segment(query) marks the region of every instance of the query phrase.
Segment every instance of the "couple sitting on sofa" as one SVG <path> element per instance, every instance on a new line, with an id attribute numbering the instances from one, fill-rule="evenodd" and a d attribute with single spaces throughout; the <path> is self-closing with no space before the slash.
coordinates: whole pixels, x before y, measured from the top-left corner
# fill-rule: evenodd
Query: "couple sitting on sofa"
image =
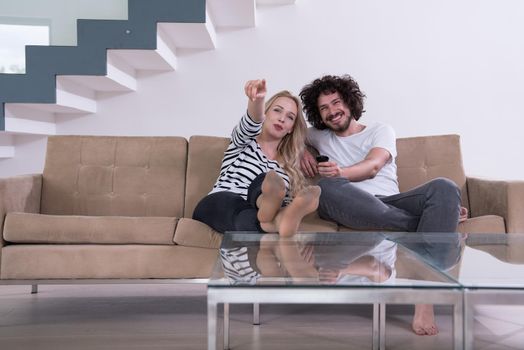
<path id="1" fill-rule="evenodd" d="M 307 130 L 300 100 L 286 91 L 279 92 L 264 103 L 267 91 L 265 80 L 248 81 L 245 86 L 248 103 L 247 112 L 233 130 L 230 143 L 224 155 L 219 177 L 210 193 L 196 207 L 193 218 L 207 224 L 218 232 L 241 231 L 277 232 L 286 237 L 295 234 L 303 217 L 318 209 L 320 217 L 357 230 L 371 229 L 416 232 L 455 232 L 459 221 L 467 217 L 466 209 L 460 207 L 460 190 L 451 180 L 437 178 L 407 192 L 399 193 L 396 171 L 396 138 L 392 127 L 378 123 L 364 125 L 359 122 L 363 109 L 364 95 L 355 81 L 349 75 L 339 76 L 325 76 L 306 85 L 300 93 L 304 111 L 312 127 Z M 412 326 L 415 333 L 432 335 L 438 332 L 434 322 L 432 305 L 417 305 Z M 309 145 L 329 158 L 316 160 L 305 148 L 306 138 Z M 308 186 L 305 178 L 317 175 L 321 176 L 317 186 Z"/>

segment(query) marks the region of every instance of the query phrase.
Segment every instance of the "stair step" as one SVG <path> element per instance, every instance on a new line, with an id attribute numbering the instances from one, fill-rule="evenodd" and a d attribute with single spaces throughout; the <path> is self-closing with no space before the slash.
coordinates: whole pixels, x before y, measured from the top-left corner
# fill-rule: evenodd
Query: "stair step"
<path id="1" fill-rule="evenodd" d="M 257 5 L 286 5 L 293 4 L 297 1 L 295 0 L 257 0 Z"/>
<path id="2" fill-rule="evenodd" d="M 10 133 L 17 134 L 56 135 L 56 126 L 54 113 L 40 110 L 30 107 L 26 107 L 31 104 L 6 104 L 5 111 L 5 131 Z"/>
<path id="3" fill-rule="evenodd" d="M 20 103 L 22 104 L 17 103 L 13 104 L 7 103 L 5 104 L 6 108 L 10 106 L 16 106 L 38 110 L 45 112 L 55 113 L 60 114 L 89 114 L 94 113 L 97 111 L 88 111 L 82 108 L 77 108 L 79 107 L 69 105 L 69 101 L 64 103 L 58 102 L 56 104 L 38 103 Z"/>
<path id="4" fill-rule="evenodd" d="M 214 24 L 217 28 L 255 27 L 255 20 L 256 0 L 208 0 L 207 3 L 209 12 L 212 18 Z"/>
<path id="5" fill-rule="evenodd" d="M 57 76 L 57 81 L 62 84 L 63 81 L 69 82 L 75 84 L 85 87 L 95 92 L 125 92 L 136 91 L 137 87 L 137 82 L 135 76 L 135 70 L 121 59 L 111 54 L 111 50 L 108 50 L 107 65 L 107 74 L 103 76 L 75 75 L 61 75 Z"/>
<path id="6" fill-rule="evenodd" d="M 147 50 L 133 49 L 108 49 L 108 58 L 111 57 L 117 60 L 121 60 L 131 67 L 135 70 L 156 71 L 174 71 L 177 67 L 176 47 L 174 47 L 166 33 L 162 29 L 160 24 L 157 25 L 156 49 Z"/>
<path id="7" fill-rule="evenodd" d="M 207 10 L 206 12 L 206 19 L 205 23 L 158 23 L 158 27 L 167 35 L 170 41 L 176 48 L 187 49 L 212 49 L 216 48 L 216 34 L 215 27 Z"/>
<path id="8" fill-rule="evenodd" d="M 28 108 L 46 112 L 62 114 L 87 114 L 96 113 L 97 108 L 97 104 L 95 100 L 95 94 L 87 88 L 76 85 L 69 81 L 63 79 L 56 82 L 56 103 L 6 103 L 4 107 L 8 108 L 11 106 Z M 17 117 L 16 115 L 12 115 L 12 117 Z M 15 108 L 15 111 L 20 110 Z"/>

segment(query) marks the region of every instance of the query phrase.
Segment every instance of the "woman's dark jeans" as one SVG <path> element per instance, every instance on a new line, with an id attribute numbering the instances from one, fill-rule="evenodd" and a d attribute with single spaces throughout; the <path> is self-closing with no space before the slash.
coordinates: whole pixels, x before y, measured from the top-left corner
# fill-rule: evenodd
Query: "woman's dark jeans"
<path id="1" fill-rule="evenodd" d="M 256 205 L 257 199 L 262 192 L 261 187 L 266 173 L 261 173 L 253 180 L 248 189 L 247 200 L 244 199 L 238 194 L 226 191 L 216 192 L 208 195 L 201 200 L 196 207 L 193 214 L 193 219 L 203 222 L 217 231 L 221 233 L 228 231 L 252 231 L 265 232 L 260 226 L 257 216 L 258 209 Z"/>

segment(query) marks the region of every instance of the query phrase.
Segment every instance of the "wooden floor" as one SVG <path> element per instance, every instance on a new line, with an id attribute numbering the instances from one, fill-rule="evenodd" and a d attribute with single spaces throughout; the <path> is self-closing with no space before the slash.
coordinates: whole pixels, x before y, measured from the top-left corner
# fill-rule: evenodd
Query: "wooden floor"
<path id="1" fill-rule="evenodd" d="M 206 285 L 84 285 L 65 286 L 49 285 L 39 286 L 39 294 L 30 295 L 30 286 L 0 286 L 0 349 L 10 350 L 105 349 L 205 349 L 207 345 Z M 253 326 L 250 322 L 252 318 L 251 307 L 247 305 L 231 305 L 231 349 L 284 349 L 288 350 L 327 349 L 369 349 L 371 345 L 371 306 L 365 305 L 261 305 L 261 326 Z M 498 306 L 479 308 L 476 322 L 475 349 L 524 349 L 524 308 L 505 308 Z M 410 329 L 412 306 L 392 306 L 387 308 L 386 349 L 451 349 L 451 307 L 437 307 L 437 321 L 441 334 L 432 337 L 415 336 Z"/>

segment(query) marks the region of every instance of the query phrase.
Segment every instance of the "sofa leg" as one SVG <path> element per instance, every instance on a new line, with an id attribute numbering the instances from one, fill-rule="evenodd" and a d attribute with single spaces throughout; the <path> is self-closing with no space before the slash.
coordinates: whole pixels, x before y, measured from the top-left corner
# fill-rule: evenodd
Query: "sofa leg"
<path id="1" fill-rule="evenodd" d="M 38 286 L 37 284 L 33 284 L 31 287 L 31 294 L 34 294 L 38 293 Z"/>

